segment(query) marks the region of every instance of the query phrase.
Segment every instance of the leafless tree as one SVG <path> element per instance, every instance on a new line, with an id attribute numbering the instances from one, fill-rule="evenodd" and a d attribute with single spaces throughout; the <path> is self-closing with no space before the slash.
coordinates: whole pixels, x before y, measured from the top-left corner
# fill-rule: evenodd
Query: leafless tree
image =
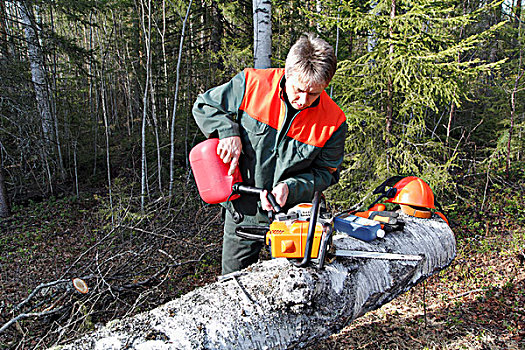
<path id="1" fill-rule="evenodd" d="M 52 113 L 52 96 L 49 92 L 49 86 L 44 65 L 45 63 L 44 55 L 38 37 L 38 26 L 35 20 L 32 3 L 25 1 L 18 2 L 21 20 L 23 24 L 26 37 L 28 58 L 30 63 L 32 80 L 41 123 L 43 139 L 43 146 L 41 151 L 44 167 L 46 171 L 51 192 L 53 191 L 52 186 L 52 176 L 49 163 L 49 157 L 54 139 L 54 117 Z"/>
<path id="2" fill-rule="evenodd" d="M 170 179 L 169 192 L 170 198 L 173 194 L 174 186 L 175 177 L 174 179 L 175 169 L 175 124 L 176 118 L 177 104 L 179 89 L 180 72 L 180 68 L 182 57 L 182 53 L 185 35 L 185 31 L 193 0 L 190 0 L 187 9 L 186 14 L 183 20 L 180 40 L 176 72 L 176 80 L 174 98 L 172 115 L 170 135 Z"/>
<path id="3" fill-rule="evenodd" d="M 0 148 L 0 217 L 4 218 L 10 216 L 11 214 L 10 202 L 9 199 L 5 182 L 5 178 L 3 164 L 2 150 Z"/>
<path id="4" fill-rule="evenodd" d="M 151 7 L 152 5 L 151 0 L 148 0 L 147 4 L 141 0 L 140 4 L 141 6 L 141 24 L 145 40 L 144 40 L 146 52 L 146 65 L 145 69 L 146 73 L 146 81 L 144 85 L 143 102 L 143 109 L 141 139 L 141 165 L 141 209 L 143 212 L 147 193 L 147 177 L 146 147 L 146 134 L 148 103 L 148 98 L 151 75 Z M 147 20 L 146 17 L 146 11 L 147 13 Z"/>
<path id="5" fill-rule="evenodd" d="M 253 13 L 254 35 L 254 68 L 271 68 L 271 37 L 272 33 L 271 20 L 271 0 L 253 0 Z"/>

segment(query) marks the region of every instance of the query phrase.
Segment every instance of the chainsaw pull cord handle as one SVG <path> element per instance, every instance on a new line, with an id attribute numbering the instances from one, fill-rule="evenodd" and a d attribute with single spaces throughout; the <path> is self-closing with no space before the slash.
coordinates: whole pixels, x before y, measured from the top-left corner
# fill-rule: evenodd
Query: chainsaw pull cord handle
<path id="1" fill-rule="evenodd" d="M 232 186 L 232 190 L 234 193 L 243 194 L 260 195 L 264 189 L 255 187 L 239 184 L 241 183 L 237 183 Z M 268 192 L 267 197 L 275 212 L 278 213 L 282 211 L 282 209 L 276 200 L 272 193 Z"/>
<path id="2" fill-rule="evenodd" d="M 298 263 L 296 262 L 291 262 L 297 267 L 302 267 L 306 266 L 309 262 L 311 258 L 311 254 L 313 246 L 313 242 L 314 238 L 316 225 L 317 221 L 317 217 L 319 212 L 320 196 L 319 191 L 315 191 L 312 203 L 312 207 L 310 217 L 310 221 L 305 245 L 304 256 L 302 261 Z"/>

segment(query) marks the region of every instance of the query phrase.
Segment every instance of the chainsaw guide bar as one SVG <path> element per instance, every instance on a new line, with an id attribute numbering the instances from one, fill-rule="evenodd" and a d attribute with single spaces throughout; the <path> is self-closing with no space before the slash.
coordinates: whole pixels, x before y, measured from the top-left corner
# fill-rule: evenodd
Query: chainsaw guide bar
<path id="1" fill-rule="evenodd" d="M 379 252 L 361 251 L 352 250 L 336 249 L 333 254 L 337 257 L 354 258 L 382 259 L 387 260 L 398 260 L 417 261 L 421 261 L 423 258 L 423 256 L 419 255 L 400 254 Z"/>

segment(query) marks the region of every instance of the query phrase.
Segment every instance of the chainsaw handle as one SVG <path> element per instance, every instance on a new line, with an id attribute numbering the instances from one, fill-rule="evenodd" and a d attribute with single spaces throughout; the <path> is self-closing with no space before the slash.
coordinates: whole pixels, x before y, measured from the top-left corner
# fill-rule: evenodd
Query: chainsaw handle
<path id="1" fill-rule="evenodd" d="M 235 231 L 236 235 L 239 237 L 251 240 L 259 241 L 264 242 L 266 238 L 266 235 L 269 230 L 269 226 L 238 226 Z"/>
<path id="2" fill-rule="evenodd" d="M 272 193 L 268 192 L 267 194 L 267 198 L 276 213 L 282 211 L 282 209 L 278 203 L 277 203 L 276 199 Z"/>
<path id="3" fill-rule="evenodd" d="M 297 267 L 303 267 L 307 265 L 311 259 L 311 255 L 312 251 L 316 225 L 317 221 L 317 217 L 319 212 L 320 200 L 320 192 L 316 191 L 313 198 L 310 219 L 306 241 L 304 250 L 304 254 L 303 258 L 301 262 L 292 262 Z"/>
<path id="4" fill-rule="evenodd" d="M 330 224 L 325 223 L 323 226 L 323 233 L 320 244 L 318 256 L 318 269 L 321 270 L 324 268 L 326 254 L 332 241 L 333 228 L 334 227 Z"/>
<path id="5" fill-rule="evenodd" d="M 241 183 L 235 183 L 232 188 L 234 193 L 240 194 L 259 195 L 264 191 L 262 190 L 264 189 L 255 187 L 239 184 Z M 282 211 L 282 209 L 276 200 L 272 193 L 268 192 L 267 197 L 275 212 L 278 213 Z"/>

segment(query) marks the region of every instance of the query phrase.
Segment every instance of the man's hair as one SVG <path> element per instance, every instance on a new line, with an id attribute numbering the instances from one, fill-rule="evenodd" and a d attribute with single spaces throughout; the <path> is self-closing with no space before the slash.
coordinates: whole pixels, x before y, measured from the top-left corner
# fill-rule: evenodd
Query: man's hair
<path id="1" fill-rule="evenodd" d="M 336 71 L 337 61 L 333 47 L 324 40 L 311 33 L 305 33 L 299 39 L 291 48 L 287 56 L 285 64 L 285 71 L 286 77 L 295 76 L 299 78 L 304 83 L 316 85 L 328 85 Z"/>

